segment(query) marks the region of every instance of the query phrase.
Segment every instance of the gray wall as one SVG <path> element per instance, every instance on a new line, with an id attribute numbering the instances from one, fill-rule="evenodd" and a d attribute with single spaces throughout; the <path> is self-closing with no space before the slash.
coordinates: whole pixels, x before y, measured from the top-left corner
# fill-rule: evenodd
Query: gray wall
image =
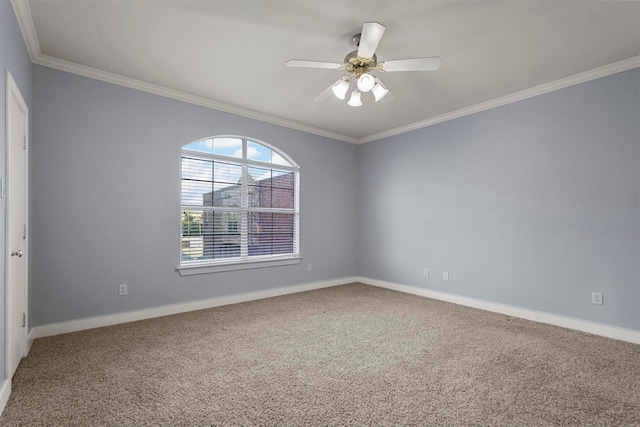
<path id="1" fill-rule="evenodd" d="M 637 69 L 387 139 L 355 146 L 46 68 L 35 66 L 32 153 L 32 207 L 31 274 L 33 326 L 308 282 L 361 275 L 640 331 L 640 73 Z M 238 134 L 259 138 L 284 150 L 302 166 L 302 253 L 305 258 L 300 265 L 183 277 L 174 272 L 178 261 L 180 146 L 189 142 L 215 134 Z M 591 291 L 604 292 L 604 306 L 591 305 Z M 129 283 L 129 296 L 117 297 L 117 284 Z M 431 269 L 431 278 L 422 278 L 423 267 Z M 442 281 L 442 271 L 450 272 L 450 282 Z M 307 262 L 315 265 L 312 274 L 306 271 Z"/>
<path id="2" fill-rule="evenodd" d="M 5 117 L 5 110 L 6 70 L 10 71 L 27 105 L 31 110 L 31 70 L 32 66 L 16 20 L 14 12 L 10 2 L 6 0 L 0 0 L 0 121 L 3 125 L 0 129 L 0 151 L 2 155 L 0 161 L 0 177 L 6 178 L 5 169 L 6 164 Z M 5 199 L 0 197 L 0 379 L 4 378 L 5 362 L 5 272 Z"/>
<path id="3" fill-rule="evenodd" d="M 640 70 L 636 69 L 358 147 L 359 231 L 358 229 L 359 273 L 369 277 L 621 327 L 640 330 Z M 591 291 L 604 292 L 603 306 L 591 305 Z M 423 268 L 430 268 L 431 278 L 422 277 Z M 448 282 L 441 280 L 444 270 L 451 274 Z"/>
<path id="4" fill-rule="evenodd" d="M 357 273 L 355 238 L 356 207 L 351 198 L 356 192 L 355 183 L 356 146 L 196 106 L 39 66 L 34 66 L 34 127 L 32 157 L 32 206 L 31 275 L 33 319 L 35 326 L 63 321 L 316 281 L 352 276 Z M 278 147 L 292 157 L 301 166 L 301 253 L 305 260 L 299 265 L 180 277 L 175 269 L 179 261 L 180 205 L 180 146 L 204 137 L 219 134 L 230 134 L 254 137 Z M 118 297 L 118 283 L 129 284 L 129 296 Z M 313 272 L 307 272 L 307 263 L 313 263 Z"/>

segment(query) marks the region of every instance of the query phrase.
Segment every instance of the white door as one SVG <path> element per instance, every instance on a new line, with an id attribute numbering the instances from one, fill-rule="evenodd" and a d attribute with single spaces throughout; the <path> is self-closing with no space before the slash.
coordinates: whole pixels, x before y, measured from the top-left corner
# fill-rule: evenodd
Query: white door
<path id="1" fill-rule="evenodd" d="M 6 275 L 5 279 L 6 293 L 5 306 L 6 320 L 6 378 L 12 377 L 21 359 L 26 355 L 27 329 L 27 219 L 27 190 L 28 152 L 27 148 L 28 134 L 28 109 L 10 73 L 7 70 L 6 83 L 6 228 L 5 232 L 6 240 Z"/>

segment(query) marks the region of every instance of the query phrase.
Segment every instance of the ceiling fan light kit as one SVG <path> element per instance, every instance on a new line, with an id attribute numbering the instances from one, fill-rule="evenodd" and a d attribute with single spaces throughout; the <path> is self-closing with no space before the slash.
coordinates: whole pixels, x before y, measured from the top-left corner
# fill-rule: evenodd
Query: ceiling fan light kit
<path id="1" fill-rule="evenodd" d="M 382 86 L 380 83 L 376 82 L 376 83 L 372 89 L 372 92 L 375 98 L 375 102 L 378 102 L 388 94 L 389 90 Z"/>
<path id="2" fill-rule="evenodd" d="M 361 98 L 361 92 L 357 89 L 353 91 L 351 96 L 348 102 L 347 103 L 348 105 L 354 107 L 358 107 L 363 105 Z"/>
<path id="3" fill-rule="evenodd" d="M 331 87 L 334 94 L 338 99 L 343 100 L 345 99 L 347 91 L 348 91 L 350 86 L 349 81 L 348 79 L 343 79 Z"/>
<path id="4" fill-rule="evenodd" d="M 350 53 L 345 58 L 343 64 L 325 62 L 319 61 L 291 60 L 286 63 L 289 67 L 330 69 L 348 71 L 349 75 L 340 79 L 313 99 L 317 101 L 322 101 L 329 97 L 331 92 L 340 100 L 344 100 L 351 84 L 351 79 L 355 77 L 357 87 L 353 92 L 347 104 L 355 107 L 362 106 L 361 94 L 371 91 L 374 95 L 375 103 L 385 98 L 382 103 L 389 102 L 395 98 L 376 75 L 371 74 L 372 71 L 385 72 L 410 71 L 437 71 L 441 65 L 440 57 L 433 57 L 395 60 L 378 63 L 375 52 L 387 27 L 375 22 L 364 23 L 361 33 L 354 36 L 352 40 L 359 49 Z"/>
<path id="5" fill-rule="evenodd" d="M 371 74 L 367 73 L 362 73 L 358 78 L 357 82 L 357 86 L 360 91 L 363 92 L 369 92 L 367 91 L 373 90 L 372 89 L 376 83 L 375 79 Z"/>

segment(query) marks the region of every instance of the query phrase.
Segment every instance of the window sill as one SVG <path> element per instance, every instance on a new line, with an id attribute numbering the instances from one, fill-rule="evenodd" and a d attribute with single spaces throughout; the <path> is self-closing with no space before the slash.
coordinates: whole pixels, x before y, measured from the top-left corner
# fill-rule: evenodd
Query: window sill
<path id="1" fill-rule="evenodd" d="M 198 264 L 186 265 L 176 268 L 180 275 L 181 276 L 185 276 L 221 272 L 260 268 L 299 264 L 303 258 L 298 256 L 299 257 L 290 257 L 274 259 L 263 259 L 247 261 L 232 261 L 224 263 L 212 264 Z"/>

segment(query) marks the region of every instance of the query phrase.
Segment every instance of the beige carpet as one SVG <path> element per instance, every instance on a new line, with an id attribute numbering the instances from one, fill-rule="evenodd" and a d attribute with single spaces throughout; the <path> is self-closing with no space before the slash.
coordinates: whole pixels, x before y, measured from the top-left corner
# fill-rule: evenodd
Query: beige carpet
<path id="1" fill-rule="evenodd" d="M 13 393 L 0 421 L 2 426 L 145 426 L 175 426 L 242 425 L 291 426 L 489 425 L 521 426 L 530 425 L 640 425 L 640 346 L 368 286 L 354 284 L 36 340 L 28 357 L 22 361 L 14 378 Z"/>

